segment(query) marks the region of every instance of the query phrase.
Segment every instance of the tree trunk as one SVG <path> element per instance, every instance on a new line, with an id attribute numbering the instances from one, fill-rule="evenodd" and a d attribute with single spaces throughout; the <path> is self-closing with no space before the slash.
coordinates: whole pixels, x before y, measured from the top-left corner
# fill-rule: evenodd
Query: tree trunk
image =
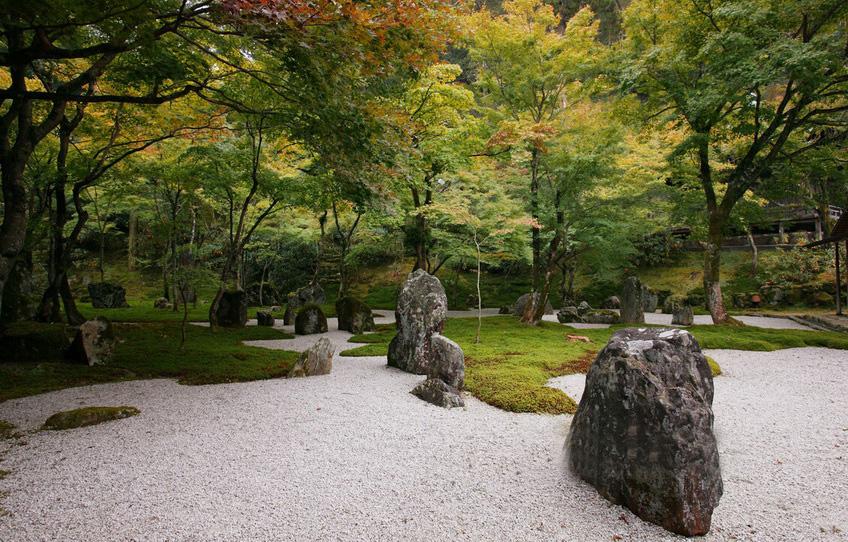
<path id="1" fill-rule="evenodd" d="M 476 232 L 474 235 L 474 240 L 476 248 L 477 265 L 476 276 L 476 284 L 478 319 L 476 335 L 475 340 L 475 344 L 479 344 L 482 324 L 482 308 L 481 289 L 480 285 L 481 279 L 481 255 L 480 244 Z"/>
<path id="2" fill-rule="evenodd" d="M 259 306 L 265 306 L 264 303 L 263 293 L 264 289 L 266 275 L 270 262 L 266 262 L 262 271 L 260 279 L 259 294 Z"/>
<path id="3" fill-rule="evenodd" d="M 536 224 L 539 219 L 539 191 L 538 170 L 540 157 L 538 149 L 534 148 L 531 152 L 531 216 Z M 541 240 L 539 228 L 535 224 L 531 226 L 532 246 L 532 291 L 537 291 L 539 286 L 541 251 Z"/>
<path id="4" fill-rule="evenodd" d="M 77 308 L 68 280 L 66 271 L 62 276 L 59 291 L 63 303 L 68 324 L 73 325 L 78 325 L 83 323 L 86 319 Z"/>
<path id="5" fill-rule="evenodd" d="M 137 239 L 138 217 L 136 211 L 130 211 L 129 220 L 128 245 L 128 252 L 127 265 L 129 271 L 134 271 L 136 266 L 136 247 Z"/>
<path id="6" fill-rule="evenodd" d="M 731 320 L 726 310 L 722 296 L 720 281 L 721 249 L 723 238 L 723 222 L 720 218 L 713 215 L 710 219 L 708 239 L 705 248 L 704 279 L 705 296 L 707 308 L 710 312 L 714 324 L 722 324 L 727 323 Z"/>

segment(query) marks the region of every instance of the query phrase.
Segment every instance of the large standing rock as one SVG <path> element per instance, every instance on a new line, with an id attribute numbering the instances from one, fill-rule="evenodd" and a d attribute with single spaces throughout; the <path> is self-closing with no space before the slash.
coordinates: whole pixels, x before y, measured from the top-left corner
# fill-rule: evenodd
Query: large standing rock
<path id="1" fill-rule="evenodd" d="M 124 308 L 129 306 L 126 301 L 126 293 L 124 288 L 119 285 L 105 282 L 91 283 L 87 287 L 93 308 Z"/>
<path id="2" fill-rule="evenodd" d="M 295 334 L 302 335 L 325 333 L 328 331 L 327 319 L 320 307 L 317 305 L 306 305 L 299 310 L 295 319 Z"/>
<path id="3" fill-rule="evenodd" d="M 512 308 L 513 315 L 521 317 L 523 314 L 531 295 L 540 295 L 538 294 L 527 293 L 520 296 L 516 301 Z M 553 314 L 553 308 L 549 301 L 546 301 L 544 314 Z"/>
<path id="4" fill-rule="evenodd" d="M 654 292 L 651 288 L 643 284 L 642 287 L 642 301 L 643 311 L 647 313 L 655 313 L 659 303 L 659 299 L 658 294 Z"/>
<path id="5" fill-rule="evenodd" d="M 641 283 L 638 278 L 634 276 L 630 276 L 625 279 L 621 298 L 621 309 L 620 314 L 622 323 L 644 323 L 644 318 L 642 296 L 643 291 Z"/>
<path id="6" fill-rule="evenodd" d="M 675 307 L 675 308 L 672 314 L 672 325 L 692 326 L 694 322 L 694 315 L 692 307 L 686 304 Z"/>
<path id="7" fill-rule="evenodd" d="M 447 314 L 447 298 L 443 287 L 438 279 L 423 270 L 419 269 L 409 274 L 401 289 L 397 303 L 396 311 L 397 333 L 390 343 L 388 353 L 388 365 L 416 374 L 428 374 L 431 366 L 433 357 L 431 339 L 433 334 L 442 332 Z"/>
<path id="8" fill-rule="evenodd" d="M 338 321 L 338 329 L 348 331 L 355 334 L 360 334 L 366 331 L 374 331 L 375 327 L 374 320 L 371 309 L 364 303 L 350 296 L 339 299 L 335 304 Z"/>
<path id="9" fill-rule="evenodd" d="M 110 321 L 103 317 L 98 317 L 93 320 L 89 320 L 80 325 L 71 344 L 65 352 L 65 356 L 67 360 L 75 363 L 86 364 L 90 366 L 107 364 L 113 356 L 116 339 Z"/>
<path id="10" fill-rule="evenodd" d="M 723 491 L 717 446 L 713 431 L 713 382 L 710 368 L 695 339 L 687 331 L 676 329 L 630 329 L 619 330 L 598 356 L 587 374 L 585 391 L 571 425 L 568 445 L 570 466 L 578 475 L 596 488 L 600 494 L 612 502 L 626 506 L 642 519 L 658 524 L 670 531 L 689 536 L 706 534 L 710 527 L 711 515 Z"/>
<path id="11" fill-rule="evenodd" d="M 256 315 L 257 321 L 257 325 L 261 326 L 270 327 L 274 326 L 275 322 L 275 319 L 272 313 L 265 311 L 257 311 Z"/>
<path id="12" fill-rule="evenodd" d="M 458 344 L 439 334 L 433 334 L 431 338 L 432 360 L 429 373 L 427 379 L 413 389 L 411 393 L 424 400 L 441 407 L 448 408 L 465 406 L 461 391 L 464 385 L 464 375 L 465 371 L 464 354 Z"/>
<path id="13" fill-rule="evenodd" d="M 299 289 L 295 292 L 288 294 L 287 299 L 287 306 L 284 315 L 284 325 L 292 325 L 299 308 L 312 304 L 319 305 L 325 303 L 326 297 L 322 288 L 319 283 L 314 283 Z"/>
<path id="14" fill-rule="evenodd" d="M 228 290 L 220 293 L 220 298 L 216 306 L 212 307 L 215 311 L 215 321 L 217 326 L 227 328 L 240 328 L 245 326 L 247 321 L 247 297 L 245 292 L 241 290 Z"/>
<path id="15" fill-rule="evenodd" d="M 330 374 L 332 367 L 332 361 L 335 351 L 335 347 L 326 337 L 322 337 L 316 343 L 301 354 L 297 362 L 288 375 L 288 377 L 300 377 Z"/>

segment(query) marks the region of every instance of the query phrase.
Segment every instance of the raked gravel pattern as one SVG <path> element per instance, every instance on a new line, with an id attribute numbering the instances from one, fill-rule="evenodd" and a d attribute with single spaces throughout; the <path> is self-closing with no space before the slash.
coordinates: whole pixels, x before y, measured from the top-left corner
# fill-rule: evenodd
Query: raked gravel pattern
<path id="1" fill-rule="evenodd" d="M 408 392 L 423 378 L 386 367 L 384 357 L 337 358 L 330 376 L 207 386 L 181 386 L 170 380 L 147 380 L 68 389 L 0 404 L 0 416 L 31 432 L 21 440 L 0 443 L 0 468 L 11 472 L 0 483 L 0 506 L 9 512 L 0 519 L 0 541 L 41 540 L 382 540 L 659 541 L 680 539 L 609 503 L 566 471 L 563 450 L 570 417 L 506 413 L 469 397 L 465 409 L 445 410 L 418 400 Z M 845 540 L 848 529 L 848 397 L 848 361 L 844 352 L 809 348 L 769 352 L 710 351 L 727 373 L 716 381 L 716 423 L 726 491 L 706 540 L 792 541 Z M 55 411 L 83 406 L 122 404 L 140 407 L 140 416 L 91 427 L 59 432 L 35 431 Z M 268 344 L 278 348 L 303 349 L 320 337 L 316 335 Z M 355 346 L 344 341 L 350 334 L 333 330 L 329 335 L 343 349 Z"/>

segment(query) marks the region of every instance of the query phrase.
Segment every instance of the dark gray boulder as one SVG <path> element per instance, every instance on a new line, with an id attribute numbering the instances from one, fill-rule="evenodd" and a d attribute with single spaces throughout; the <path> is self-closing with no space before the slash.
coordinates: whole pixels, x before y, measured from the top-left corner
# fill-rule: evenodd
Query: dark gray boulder
<path id="1" fill-rule="evenodd" d="M 348 331 L 355 334 L 360 334 L 366 331 L 375 331 L 374 318 L 371 309 L 363 302 L 348 296 L 340 299 L 335 303 L 336 312 L 338 319 L 338 329 Z"/>
<path id="2" fill-rule="evenodd" d="M 448 408 L 464 406 L 461 391 L 464 386 L 464 376 L 465 372 L 464 353 L 459 345 L 440 334 L 433 334 L 431 338 L 432 359 L 428 378 L 413 389 L 411 393 L 424 400 L 441 407 Z"/>
<path id="3" fill-rule="evenodd" d="M 563 307 L 557 312 L 557 318 L 560 323 L 570 323 L 581 322 L 582 318 L 578 311 L 577 307 L 571 306 Z"/>
<path id="4" fill-rule="evenodd" d="M 499 309 L 498 314 L 501 315 L 508 315 L 512 312 L 510 307 L 508 306 L 501 306 Z"/>
<path id="5" fill-rule="evenodd" d="M 430 378 L 437 378 L 445 382 L 450 386 L 459 390 L 463 389 L 465 371 L 464 354 L 460 346 L 455 342 L 440 334 L 434 334 L 431 338 L 431 346 L 433 358 L 429 375 Z"/>
<path id="6" fill-rule="evenodd" d="M 323 333 L 328 332 L 328 326 L 326 317 L 319 306 L 310 304 L 303 307 L 298 311 L 294 324 L 295 328 L 296 335 L 305 335 Z"/>
<path id="7" fill-rule="evenodd" d="M 215 316 L 214 320 L 216 326 L 227 328 L 240 328 L 245 326 L 247 321 L 247 298 L 245 292 L 241 290 L 227 290 L 220 293 L 217 305 L 214 304 L 210 309 L 215 311 Z"/>
<path id="8" fill-rule="evenodd" d="M 585 301 L 582 301 L 578 304 L 577 309 L 578 313 L 582 316 L 586 314 L 592 310 L 592 308 L 589 304 L 589 303 Z"/>
<path id="9" fill-rule="evenodd" d="M 572 422 L 568 440 L 569 462 L 571 469 L 610 501 L 627 507 L 644 520 L 655 523 L 672 532 L 688 536 L 702 535 L 709 531 L 713 509 L 717 506 L 723 490 L 717 446 L 713 430 L 713 381 L 709 366 L 696 340 L 687 331 L 678 329 L 629 329 L 619 330 L 600 353 L 588 372 L 585 390 Z"/>
<path id="10" fill-rule="evenodd" d="M 694 322 L 694 315 L 692 307 L 684 304 L 676 307 L 672 315 L 672 325 L 692 326 Z"/>
<path id="11" fill-rule="evenodd" d="M 319 283 L 314 283 L 299 289 L 295 292 L 288 294 L 287 299 L 287 306 L 284 315 L 284 325 L 290 325 L 293 323 L 299 308 L 312 304 L 319 305 L 325 303 L 326 297 L 322 288 Z"/>
<path id="12" fill-rule="evenodd" d="M 429 378 L 419 384 L 410 392 L 414 395 L 425 401 L 444 408 L 460 407 L 464 406 L 464 402 L 459 391 L 449 385 L 440 379 Z"/>
<path id="13" fill-rule="evenodd" d="M 301 353 L 297 362 L 288 375 L 289 378 L 323 375 L 329 374 L 332 370 L 332 362 L 335 351 L 335 347 L 326 337 L 322 337 L 313 345 L 305 351 Z"/>
<path id="14" fill-rule="evenodd" d="M 523 314 L 531 295 L 540 295 L 536 294 L 527 293 L 520 296 L 516 301 L 512 308 L 512 313 L 513 315 L 521 317 Z M 544 314 L 553 314 L 554 312 L 553 308 L 549 301 L 546 301 Z"/>
<path id="15" fill-rule="evenodd" d="M 634 276 L 625 278 L 622 294 L 620 298 L 621 304 L 620 316 L 623 323 L 644 323 L 644 318 L 642 296 L 643 291 L 641 283 L 638 278 Z"/>
<path id="16" fill-rule="evenodd" d="M 257 311 L 256 316 L 258 326 L 272 327 L 275 323 L 275 319 L 273 315 L 269 312 L 265 311 Z"/>
<path id="17" fill-rule="evenodd" d="M 428 374 L 433 360 L 431 341 L 433 334 L 442 332 L 447 314 L 447 298 L 443 287 L 438 279 L 423 270 L 419 269 L 409 274 L 399 293 L 396 310 L 397 333 L 390 343 L 388 353 L 388 365 L 416 374 Z"/>
<path id="18" fill-rule="evenodd" d="M 658 294 L 656 292 L 646 285 L 642 284 L 642 301 L 643 311 L 646 313 L 655 313 L 658 306 L 659 300 Z"/>
<path id="19" fill-rule="evenodd" d="M 173 306 L 166 297 L 160 297 L 155 300 L 153 304 L 154 308 L 162 310 L 172 308 Z"/>
<path id="20" fill-rule="evenodd" d="M 65 357 L 67 361 L 91 366 L 107 364 L 112 358 L 116 341 L 111 322 L 103 317 L 97 317 L 81 324 L 78 328 L 71 344 L 65 352 Z"/>
<path id="21" fill-rule="evenodd" d="M 124 308 L 129 307 L 126 301 L 126 293 L 124 288 L 119 285 L 106 282 L 92 283 L 87 287 L 93 308 Z"/>
<path id="22" fill-rule="evenodd" d="M 688 304 L 685 296 L 677 295 L 672 294 L 666 297 L 663 303 L 662 308 L 662 312 L 665 314 L 672 314 L 680 307 L 684 305 Z"/>
<path id="23" fill-rule="evenodd" d="M 603 301 L 600 308 L 605 309 L 620 309 L 621 305 L 620 300 L 618 296 L 610 296 Z"/>
<path id="24" fill-rule="evenodd" d="M 582 321 L 585 323 L 600 324 L 610 324 L 610 325 L 619 323 L 620 319 L 619 315 L 616 311 L 610 310 L 592 310 L 582 316 Z"/>

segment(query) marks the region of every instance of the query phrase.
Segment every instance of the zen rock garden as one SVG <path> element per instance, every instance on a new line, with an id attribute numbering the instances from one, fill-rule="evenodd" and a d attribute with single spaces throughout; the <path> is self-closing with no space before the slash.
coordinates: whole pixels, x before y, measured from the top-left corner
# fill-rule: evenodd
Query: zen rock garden
<path id="1" fill-rule="evenodd" d="M 0 542 L 248 541 L 577 542 L 848 542 L 848 0 L 493 0 L 470 2 L 431 0 L 11 0 L 0 16 Z"/>

